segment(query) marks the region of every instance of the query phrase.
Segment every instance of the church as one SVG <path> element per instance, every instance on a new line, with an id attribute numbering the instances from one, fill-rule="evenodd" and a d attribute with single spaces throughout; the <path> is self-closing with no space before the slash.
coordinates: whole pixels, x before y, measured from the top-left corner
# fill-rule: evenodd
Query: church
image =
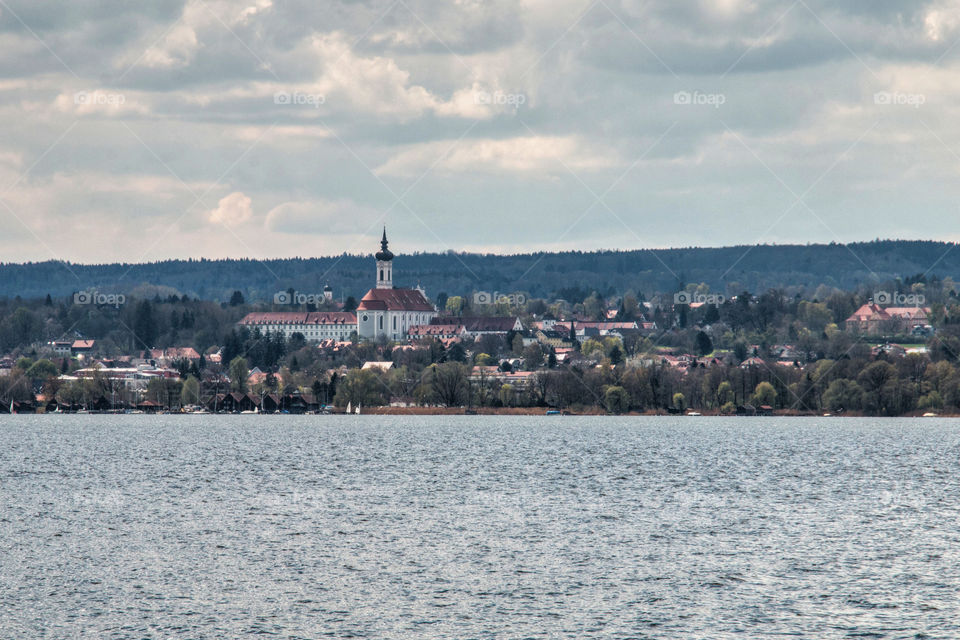
<path id="1" fill-rule="evenodd" d="M 360 338 L 374 340 L 384 335 L 388 340 L 398 341 L 406 339 L 409 328 L 413 326 L 429 324 L 437 312 L 420 288 L 411 289 L 397 288 L 393 287 L 393 261 L 394 255 L 388 248 L 386 232 L 384 227 L 380 251 L 375 254 L 376 266 L 376 286 L 363 297 L 357 308 L 357 331 Z"/>

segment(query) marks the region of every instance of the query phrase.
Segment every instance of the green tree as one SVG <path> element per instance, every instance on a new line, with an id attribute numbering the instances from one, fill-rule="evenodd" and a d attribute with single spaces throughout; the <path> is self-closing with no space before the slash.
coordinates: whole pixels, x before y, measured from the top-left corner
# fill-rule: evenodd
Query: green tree
<path id="1" fill-rule="evenodd" d="M 247 391 L 247 379 L 249 376 L 249 368 L 248 361 L 242 356 L 236 356 L 229 362 L 229 375 L 231 383 L 231 388 L 235 391 L 243 393 Z"/>
<path id="2" fill-rule="evenodd" d="M 445 308 L 448 313 L 455 315 L 459 315 L 463 312 L 464 306 L 464 299 L 460 296 L 452 296 L 447 298 Z"/>
<path id="3" fill-rule="evenodd" d="M 515 390 L 512 384 L 506 383 L 501 386 L 499 393 L 500 404 L 505 407 L 512 406 L 515 398 Z"/>
<path id="4" fill-rule="evenodd" d="M 696 344 L 699 355 L 705 356 L 713 351 L 713 344 L 709 335 L 702 331 L 698 331 L 696 335 Z"/>
<path id="5" fill-rule="evenodd" d="M 523 353 L 526 371 L 536 371 L 543 363 L 543 354 L 541 348 L 538 344 L 534 343 L 524 348 Z"/>
<path id="6" fill-rule="evenodd" d="M 469 391 L 469 378 L 470 368 L 458 362 L 447 362 L 442 364 L 432 366 L 430 371 L 431 377 L 430 383 L 437 401 L 441 404 L 448 407 L 455 406 L 461 406 L 467 402 Z"/>
<path id="7" fill-rule="evenodd" d="M 686 398 L 682 392 L 675 392 L 672 397 L 672 403 L 674 408 L 682 412 L 686 407 Z"/>
<path id="8" fill-rule="evenodd" d="M 134 349 L 152 349 L 156 344 L 158 333 L 158 329 L 155 314 L 152 304 L 148 300 L 143 300 L 138 303 L 135 309 L 133 332 L 134 332 Z"/>
<path id="9" fill-rule="evenodd" d="M 766 405 L 773 406 L 778 394 L 773 385 L 766 381 L 761 381 L 755 388 L 752 398 L 753 404 L 757 406 Z"/>
<path id="10" fill-rule="evenodd" d="M 45 380 L 59 375 L 59 369 L 53 362 L 47 359 L 40 359 L 29 367 L 26 372 L 27 377 L 33 380 Z"/>
<path id="11" fill-rule="evenodd" d="M 857 411 L 863 406 L 864 398 L 864 391 L 857 382 L 844 378 L 834 380 L 830 383 L 823 395 L 823 402 L 826 407 L 833 411 Z"/>
<path id="12" fill-rule="evenodd" d="M 935 390 L 933 390 L 919 398 L 917 405 L 918 409 L 923 410 L 942 409 L 944 405 L 944 401 L 940 393 Z"/>
<path id="13" fill-rule="evenodd" d="M 187 404 L 200 404 L 200 387 L 199 380 L 195 377 L 191 375 L 184 379 L 181 388 L 181 397 L 183 402 Z"/>
<path id="14" fill-rule="evenodd" d="M 605 406 L 610 413 L 619 414 L 629 411 L 630 405 L 630 395 L 623 386 L 609 386 L 604 393 Z"/>
<path id="15" fill-rule="evenodd" d="M 717 389 L 716 396 L 717 404 L 722 407 L 728 403 L 732 403 L 734 396 L 734 389 L 729 381 L 724 380 L 719 385 Z"/>
<path id="16" fill-rule="evenodd" d="M 345 407 L 349 404 L 356 406 L 376 406 L 384 404 L 383 392 L 386 390 L 373 369 L 351 369 L 341 380 L 338 384 L 334 402 L 336 406 Z"/>

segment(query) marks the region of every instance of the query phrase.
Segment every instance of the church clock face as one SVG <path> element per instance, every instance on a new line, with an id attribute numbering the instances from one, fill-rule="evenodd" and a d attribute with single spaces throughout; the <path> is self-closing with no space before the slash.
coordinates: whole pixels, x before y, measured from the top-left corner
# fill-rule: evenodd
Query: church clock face
<path id="1" fill-rule="evenodd" d="M 363 322 L 367 322 L 368 320 L 368 316 L 365 314 L 362 315 L 362 320 Z"/>

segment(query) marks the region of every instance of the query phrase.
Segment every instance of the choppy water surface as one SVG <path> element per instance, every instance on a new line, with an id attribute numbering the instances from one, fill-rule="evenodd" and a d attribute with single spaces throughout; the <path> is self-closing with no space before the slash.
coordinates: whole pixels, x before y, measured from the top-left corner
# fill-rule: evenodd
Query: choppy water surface
<path id="1" fill-rule="evenodd" d="M 260 636 L 288 638 L 740 638 L 792 637 L 960 638 L 960 488 L 960 422 L 941 420 L 735 419 L 697 418 L 626 419 L 451 417 L 4 416 L 0 423 L 0 638 L 223 638 Z"/>

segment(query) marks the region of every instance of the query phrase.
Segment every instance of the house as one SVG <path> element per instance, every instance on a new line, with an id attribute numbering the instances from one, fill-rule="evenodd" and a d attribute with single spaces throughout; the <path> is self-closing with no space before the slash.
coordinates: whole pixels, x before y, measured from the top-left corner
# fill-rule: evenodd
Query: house
<path id="1" fill-rule="evenodd" d="M 872 355 L 876 357 L 882 354 L 891 357 L 901 358 L 905 356 L 907 352 L 907 349 L 897 344 L 887 343 L 883 345 L 873 347 L 871 350 Z"/>
<path id="2" fill-rule="evenodd" d="M 428 324 L 424 325 L 414 325 L 409 328 L 407 334 L 410 339 L 413 340 L 430 337 L 441 339 L 462 339 L 466 334 L 466 328 L 461 324 Z"/>
<path id="3" fill-rule="evenodd" d="M 569 334 L 567 333 L 551 330 L 546 330 L 543 329 L 536 331 L 535 336 L 540 344 L 551 346 L 555 348 L 571 347 L 573 343 L 569 338 Z"/>
<path id="4" fill-rule="evenodd" d="M 474 366 L 469 377 L 470 381 L 475 383 L 486 384 L 494 383 L 499 384 L 510 384 L 516 389 L 525 389 L 531 385 L 536 372 L 517 371 L 505 372 L 500 367 L 494 366 Z"/>
<path id="5" fill-rule="evenodd" d="M 925 307 L 882 307 L 875 303 L 866 303 L 856 310 L 845 322 L 846 330 L 867 335 L 876 335 L 884 333 L 910 333 L 917 327 L 923 327 L 929 324 L 930 309 Z"/>
<path id="6" fill-rule="evenodd" d="M 363 364 L 361 368 L 364 370 L 370 370 L 375 369 L 384 372 L 388 371 L 393 368 L 394 364 L 392 361 L 368 361 Z"/>
<path id="7" fill-rule="evenodd" d="M 266 384 L 271 374 L 263 371 L 256 367 L 249 372 L 247 379 L 247 387 L 250 388 L 260 384 Z M 282 385 L 282 378 L 278 375 L 273 375 L 279 385 Z"/>
<path id="8" fill-rule="evenodd" d="M 227 413 L 236 413 L 244 411 L 253 411 L 259 403 L 259 398 L 255 399 L 252 395 L 236 392 L 217 394 L 207 404 L 207 408 L 212 411 Z"/>
<path id="9" fill-rule="evenodd" d="M 410 328 L 416 325 L 427 325 L 437 314 L 436 309 L 427 299 L 422 289 L 395 288 L 393 284 L 393 253 L 389 251 L 385 228 L 384 228 L 380 251 L 375 254 L 376 264 L 376 286 L 365 294 L 357 308 L 357 332 L 360 337 L 371 340 L 382 337 L 395 341 L 406 337 Z"/>
<path id="10" fill-rule="evenodd" d="M 191 347 L 173 347 L 166 349 L 156 349 L 150 350 L 150 357 L 158 363 L 167 366 L 174 364 L 179 361 L 185 360 L 191 363 L 199 362 L 201 356 L 196 350 Z"/>
<path id="11" fill-rule="evenodd" d="M 73 341 L 53 341 L 48 344 L 56 355 L 69 357 L 72 353 L 72 349 Z"/>
<path id="12" fill-rule="evenodd" d="M 76 355 L 86 354 L 93 351 L 95 347 L 95 340 L 74 340 L 71 345 L 71 354 Z"/>
<path id="13" fill-rule="evenodd" d="M 766 363 L 760 358 L 756 356 L 752 356 L 744 360 L 740 365 L 740 369 L 747 369 L 757 367 L 767 367 Z"/>

